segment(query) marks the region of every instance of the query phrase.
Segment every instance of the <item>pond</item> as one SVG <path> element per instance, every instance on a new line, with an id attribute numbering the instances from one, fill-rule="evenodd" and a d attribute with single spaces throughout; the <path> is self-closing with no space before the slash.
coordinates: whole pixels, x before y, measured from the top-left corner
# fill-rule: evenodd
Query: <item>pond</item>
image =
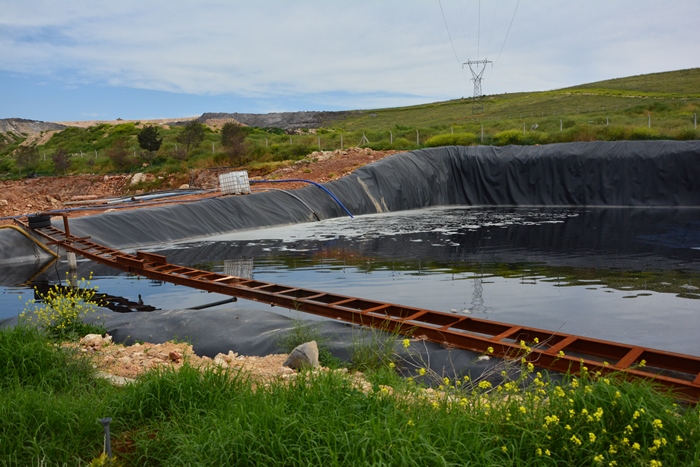
<path id="1" fill-rule="evenodd" d="M 694 335 L 700 327 L 700 209 L 689 208 L 675 209 L 498 207 L 447 207 L 336 219 L 321 222 L 234 233 L 185 243 L 147 248 L 151 251 L 166 255 L 171 263 L 287 285 L 454 313 L 700 356 L 700 344 Z M 205 305 L 229 298 L 134 276 L 83 260 L 79 262 L 79 277 L 94 276 L 91 282 L 99 291 L 137 301 L 165 310 Z M 0 319 L 18 314 L 34 293 L 29 286 L 0 286 Z M 33 280 L 42 283 L 66 282 L 66 263 L 55 263 Z M 270 309 L 260 304 L 240 300 L 223 306 Z M 271 308 L 279 313 L 295 315 L 297 311 Z"/>

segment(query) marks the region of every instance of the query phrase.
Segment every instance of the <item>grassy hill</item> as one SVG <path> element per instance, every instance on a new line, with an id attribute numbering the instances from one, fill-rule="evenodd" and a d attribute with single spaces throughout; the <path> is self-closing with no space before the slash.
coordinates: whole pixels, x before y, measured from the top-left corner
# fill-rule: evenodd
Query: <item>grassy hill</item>
<path id="1" fill-rule="evenodd" d="M 115 125 L 103 123 L 87 128 L 73 127 L 37 138 L 25 133 L 5 133 L 0 136 L 0 174 L 19 176 L 30 171 L 48 175 L 57 171 L 51 159 L 60 149 L 71 157 L 68 172 L 107 172 L 124 169 L 124 164 L 115 164 L 109 150 L 119 141 L 122 152 L 131 154 L 128 166 L 135 170 L 147 162 L 151 171 L 180 171 L 192 168 L 231 165 L 280 164 L 299 159 L 315 150 L 332 150 L 356 146 L 384 149 L 411 150 L 427 146 L 483 144 L 492 145 L 520 144 L 524 145 L 576 141 L 650 139 L 698 139 L 700 135 L 696 127 L 696 117 L 700 110 L 700 68 L 613 79 L 543 92 L 488 95 L 482 98 L 483 110 L 476 112 L 471 97 L 407 107 L 324 113 L 315 130 L 249 127 L 247 131 L 245 157 L 229 158 L 221 145 L 220 124 L 207 127 L 204 140 L 183 158 L 176 139 L 183 126 L 165 125 L 158 127 L 164 142 L 158 153 L 146 157 L 139 147 L 137 136 L 145 124 L 139 122 L 121 122 Z M 31 145 L 35 152 L 21 151 L 22 146 Z"/>

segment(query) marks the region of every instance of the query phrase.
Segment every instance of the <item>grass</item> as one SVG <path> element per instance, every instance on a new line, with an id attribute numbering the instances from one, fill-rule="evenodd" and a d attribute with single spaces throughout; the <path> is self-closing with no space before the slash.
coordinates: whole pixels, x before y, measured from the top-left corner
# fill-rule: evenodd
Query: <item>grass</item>
<path id="1" fill-rule="evenodd" d="M 46 175 L 55 173 L 50 157 L 59 147 L 71 155 L 70 173 L 110 173 L 116 169 L 106 153 L 118 137 L 126 138 L 128 151 L 135 155 L 130 171 L 143 170 L 159 174 L 176 164 L 184 174 L 190 169 L 227 166 L 252 170 L 257 166 L 299 160 L 311 152 L 361 146 L 379 150 L 411 150 L 442 145 L 498 145 L 513 144 L 530 145 L 577 141 L 609 141 L 643 139 L 698 139 L 700 134 L 695 126 L 696 117 L 700 110 L 700 68 L 650 74 L 585 84 L 568 88 L 541 92 L 488 95 L 483 97 L 484 111 L 476 114 L 472 113 L 472 99 L 464 98 L 407 107 L 341 112 L 329 115 L 324 124 L 313 132 L 289 135 L 279 128 L 250 128 L 246 138 L 247 154 L 230 161 L 222 148 L 220 134 L 208 128 L 203 142 L 190 150 L 189 160 L 181 161 L 177 156 L 179 127 L 160 128 L 164 144 L 152 160 L 140 160 L 137 136 L 140 129 L 136 123 L 102 124 L 87 128 L 71 128 L 55 133 L 48 142 L 37 147 L 40 154 L 48 156 L 26 171 Z M 0 175 L 21 177 L 11 153 L 25 138 L 20 135 L 6 134 L 0 140 Z"/>
<path id="2" fill-rule="evenodd" d="M 102 428 L 96 420 L 110 415 L 113 452 L 124 465 L 563 465 L 649 466 L 696 465 L 700 462 L 700 411 L 697 406 L 679 405 L 670 395 L 658 392 L 648 383 L 632 383 L 590 375 L 555 383 L 525 367 L 521 370 L 531 383 L 525 386 L 519 378 L 494 387 L 484 381 L 444 381 L 442 391 L 426 391 L 422 385 L 397 375 L 388 365 L 367 375 L 375 381 L 373 391 L 361 391 L 344 372 L 301 373 L 294 383 L 256 384 L 244 374 L 211 369 L 203 372 L 187 365 L 178 370 L 159 370 L 148 373 L 133 384 L 117 388 L 95 379 L 84 355 L 72 355 L 53 345 L 42 333 L 25 325 L 0 331 L 0 362 L 14 362 L 0 373 L 3 396 L 0 400 L 0 465 L 83 465 L 98 457 L 102 449 Z"/>

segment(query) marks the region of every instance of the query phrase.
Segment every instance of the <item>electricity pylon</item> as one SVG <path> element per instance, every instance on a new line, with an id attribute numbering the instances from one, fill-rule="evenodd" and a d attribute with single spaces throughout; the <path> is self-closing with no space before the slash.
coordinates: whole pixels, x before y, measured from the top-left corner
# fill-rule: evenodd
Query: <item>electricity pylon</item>
<path id="1" fill-rule="evenodd" d="M 472 113 L 474 114 L 484 110 L 482 97 L 481 82 L 483 78 L 483 74 L 488 63 L 492 63 L 494 62 L 484 59 L 486 60 L 479 60 L 473 61 L 469 60 L 462 65 L 468 64 L 473 77 L 471 81 L 474 81 L 474 91 L 472 103 Z"/>

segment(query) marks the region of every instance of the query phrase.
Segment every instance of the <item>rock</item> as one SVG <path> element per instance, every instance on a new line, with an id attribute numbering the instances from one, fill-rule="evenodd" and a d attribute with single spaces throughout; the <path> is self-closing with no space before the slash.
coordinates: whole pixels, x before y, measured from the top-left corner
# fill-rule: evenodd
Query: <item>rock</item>
<path id="1" fill-rule="evenodd" d="M 168 356 L 170 361 L 172 361 L 176 363 L 180 363 L 182 360 L 182 355 L 180 352 L 176 351 L 170 351 Z"/>
<path id="2" fill-rule="evenodd" d="M 190 185 L 188 184 L 184 184 L 180 186 L 179 189 L 189 189 L 190 187 Z"/>
<path id="3" fill-rule="evenodd" d="M 142 182 L 146 181 L 147 177 L 145 173 L 137 173 L 132 176 L 130 181 L 130 185 L 135 185 Z"/>
<path id="4" fill-rule="evenodd" d="M 310 342 L 304 343 L 292 350 L 288 357 L 283 364 L 283 366 L 291 368 L 295 370 L 306 367 L 314 368 L 318 366 L 318 347 L 316 341 L 312 341 Z"/>
<path id="5" fill-rule="evenodd" d="M 100 347 L 103 345 L 111 343 L 112 339 L 110 335 L 106 334 L 104 338 L 98 334 L 89 334 L 80 339 L 80 344 L 86 347 L 90 347 L 95 348 Z"/>
<path id="6" fill-rule="evenodd" d="M 9 204 L 7 200 L 5 199 L 0 199 L 0 206 L 7 206 Z"/>

